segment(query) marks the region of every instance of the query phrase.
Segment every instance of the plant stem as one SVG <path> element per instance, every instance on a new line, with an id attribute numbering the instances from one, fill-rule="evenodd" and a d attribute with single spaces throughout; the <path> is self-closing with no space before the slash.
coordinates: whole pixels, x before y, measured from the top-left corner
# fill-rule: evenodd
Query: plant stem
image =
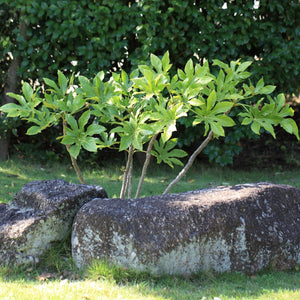
<path id="1" fill-rule="evenodd" d="M 65 145 L 68 152 L 70 156 L 73 167 L 76 173 L 81 184 L 85 184 L 85 182 L 84 180 L 76 159 L 71 155 L 70 150 L 70 145 Z M 63 134 L 66 135 L 66 127 L 67 125 L 65 119 L 63 119 Z"/>
<path id="2" fill-rule="evenodd" d="M 70 154 L 69 150 L 70 146 L 68 145 L 66 145 L 68 151 L 70 155 L 71 160 L 73 167 L 75 170 L 79 180 L 81 184 L 85 184 L 85 180 L 84 180 L 76 159 Z"/>
<path id="3" fill-rule="evenodd" d="M 174 180 L 171 182 L 163 193 L 163 194 L 167 194 L 174 185 L 179 182 L 179 181 L 187 172 L 192 165 L 197 156 L 198 156 L 212 139 L 213 137 L 213 133 L 211 130 L 208 135 L 204 141 L 201 144 L 194 152 L 190 157 L 187 163 Z"/>
<path id="4" fill-rule="evenodd" d="M 129 200 L 131 198 L 132 190 L 132 181 L 133 165 L 133 157 L 130 162 L 128 177 L 128 196 Z"/>
<path id="5" fill-rule="evenodd" d="M 120 198 L 123 199 L 125 199 L 126 192 L 128 187 L 128 177 L 130 169 L 130 166 L 133 155 L 133 147 L 134 146 L 130 145 L 128 155 L 126 166 L 124 173 L 123 181 L 121 190 L 120 194 Z"/>
<path id="6" fill-rule="evenodd" d="M 149 143 L 147 148 L 146 157 L 144 162 L 141 176 L 139 182 L 135 197 L 136 198 L 138 198 L 140 194 L 141 189 L 146 175 L 148 166 L 150 162 L 151 155 L 151 151 L 154 143 L 158 135 L 159 134 L 155 134 L 151 139 Z"/>

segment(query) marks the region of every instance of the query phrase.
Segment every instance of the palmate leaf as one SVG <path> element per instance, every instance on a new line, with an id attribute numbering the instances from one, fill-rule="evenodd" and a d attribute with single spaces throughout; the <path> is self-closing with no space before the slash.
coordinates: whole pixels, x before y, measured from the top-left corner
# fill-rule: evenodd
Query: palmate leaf
<path id="1" fill-rule="evenodd" d="M 285 118 L 288 116 L 293 116 L 293 109 L 288 106 L 290 105 L 284 105 L 285 99 L 283 94 L 280 94 L 277 98 L 273 99 L 269 98 L 269 103 L 262 104 L 263 98 L 254 107 L 252 106 L 245 112 L 240 113 L 239 116 L 243 118 L 242 125 L 250 125 L 251 130 L 258 135 L 260 134 L 260 129 L 263 128 L 271 134 L 275 139 L 276 137 L 274 127 L 275 126 L 279 125 L 290 134 L 293 134 L 299 139 L 298 127 L 295 121 L 290 118 Z"/>
<path id="2" fill-rule="evenodd" d="M 175 165 L 178 165 L 183 166 L 183 163 L 177 158 L 181 158 L 186 156 L 187 154 L 186 152 L 180 149 L 173 149 L 175 148 L 177 143 L 177 139 L 174 139 L 168 140 L 165 144 L 161 138 L 158 143 L 157 139 L 154 144 L 154 150 L 151 151 L 151 154 L 157 158 L 157 163 L 159 163 L 163 162 L 167 164 L 171 167 L 173 168 L 175 163 Z"/>
<path id="3" fill-rule="evenodd" d="M 225 136 L 225 132 L 223 127 L 231 127 L 235 125 L 235 123 L 232 118 L 225 114 L 233 107 L 233 103 L 228 101 L 216 102 L 216 95 L 215 91 L 212 91 L 206 102 L 206 106 L 204 103 L 193 109 L 196 115 L 196 116 L 193 122 L 193 126 L 197 125 L 204 122 L 205 126 L 205 136 L 211 129 L 216 137 L 221 136 Z"/>

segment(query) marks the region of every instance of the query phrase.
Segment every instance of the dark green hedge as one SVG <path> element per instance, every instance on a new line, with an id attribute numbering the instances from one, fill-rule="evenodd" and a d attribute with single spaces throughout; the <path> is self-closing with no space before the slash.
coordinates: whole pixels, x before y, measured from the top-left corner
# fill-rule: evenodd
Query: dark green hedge
<path id="1" fill-rule="evenodd" d="M 55 77 L 58 69 L 66 72 L 78 72 L 86 76 L 92 76 L 100 70 L 112 71 L 121 67 L 128 71 L 140 62 L 148 60 L 150 52 L 159 56 L 169 50 L 172 62 L 176 62 L 176 67 L 181 67 L 191 56 L 194 60 L 219 59 L 226 62 L 240 58 L 254 61 L 252 70 L 256 78 L 263 76 L 266 83 L 277 85 L 277 92 L 296 93 L 300 88 L 300 0 L 281 1 L 283 0 L 260 1 L 258 8 L 253 6 L 253 1 L 238 0 L 234 1 L 227 1 L 227 9 L 224 5 L 225 0 L 171 0 L 141 0 L 137 1 L 113 0 L 13 0 L 4 0 L 0 6 L 0 52 L 5 53 L 11 51 L 22 59 L 19 71 L 20 79 L 26 80 L 47 77 Z M 233 138 L 229 142 L 225 142 L 227 148 L 222 151 L 222 142 L 217 145 L 219 153 L 231 151 L 224 161 L 230 162 L 234 154 L 240 152 L 237 143 L 238 137 L 244 137 L 246 133 L 232 133 Z M 3 83 L 7 61 L 0 57 L 0 65 L 2 70 L 0 88 Z M 183 144 L 190 145 L 193 139 L 198 139 L 201 133 L 195 133 L 194 137 L 182 139 Z M 27 28 L 25 36 L 20 33 L 18 22 L 25 23 Z M 212 149 L 208 149 L 208 153 L 213 153 Z M 181 136 L 186 136 L 184 130 Z"/>
<path id="2" fill-rule="evenodd" d="M 123 67 L 128 70 L 132 64 L 148 59 L 149 53 L 162 54 L 169 49 L 172 61 L 177 61 L 177 68 L 195 54 L 201 59 L 218 59 L 228 61 L 239 58 L 255 60 L 253 71 L 259 76 L 263 75 L 266 81 L 277 85 L 280 91 L 295 92 L 300 86 L 300 4 L 298 0 L 284 1 L 260 1 L 259 8 L 253 8 L 253 1 L 228 1 L 226 9 L 222 8 L 225 1 L 174 0 L 170 1 L 152 0 L 131 1 L 93 0 L 64 0 L 58 1 L 22 0 L 6 1 L 11 10 L 18 11 L 27 24 L 27 34 L 24 38 L 16 29 L 17 42 L 15 51 L 23 58 L 20 73 L 24 77 L 41 77 L 55 73 L 57 69 L 79 71 L 86 75 L 95 73 L 102 69 L 118 68 L 118 62 L 124 62 Z M 78 61 L 78 66 L 72 66 L 71 61 Z"/>

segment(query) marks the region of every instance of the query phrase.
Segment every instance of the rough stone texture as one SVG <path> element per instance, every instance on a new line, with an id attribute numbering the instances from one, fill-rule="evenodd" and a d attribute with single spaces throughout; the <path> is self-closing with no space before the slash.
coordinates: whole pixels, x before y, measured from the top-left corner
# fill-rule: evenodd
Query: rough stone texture
<path id="1" fill-rule="evenodd" d="M 49 180 L 45 181 L 35 181 L 24 185 L 22 189 L 8 205 L 4 204 L 0 204 L 0 264 L 14 264 L 18 265 L 28 263 L 37 262 L 45 250 L 50 247 L 52 242 L 60 241 L 70 232 L 75 215 L 81 206 L 96 197 L 98 198 L 107 197 L 105 190 L 99 186 L 70 184 L 62 180 Z"/>
<path id="2" fill-rule="evenodd" d="M 79 211 L 74 221 L 72 236 L 72 255 L 78 267 L 82 267 L 95 259 L 107 259 L 114 263 L 139 270 L 148 270 L 153 273 L 188 274 L 202 270 L 214 270 L 219 272 L 230 271 L 238 271 L 246 273 L 253 273 L 271 265 L 274 269 L 288 269 L 300 263 L 300 190 L 291 186 L 266 183 L 256 183 L 194 191 L 185 193 L 149 197 L 132 200 L 110 199 L 95 199 L 83 206 Z"/>

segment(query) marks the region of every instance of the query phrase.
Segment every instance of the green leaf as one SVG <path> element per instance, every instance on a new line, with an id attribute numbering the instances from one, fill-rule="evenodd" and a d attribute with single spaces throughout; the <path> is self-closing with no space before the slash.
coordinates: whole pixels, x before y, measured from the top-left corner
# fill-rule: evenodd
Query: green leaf
<path id="1" fill-rule="evenodd" d="M 78 127 L 77 122 L 73 116 L 68 114 L 67 113 L 66 118 L 65 116 L 67 122 L 71 127 L 73 131 L 78 131 Z"/>
<path id="2" fill-rule="evenodd" d="M 172 65 L 170 63 L 169 52 L 167 51 L 164 55 L 161 62 L 162 62 L 163 70 L 165 72 L 166 72 L 170 69 Z"/>
<path id="3" fill-rule="evenodd" d="M 26 133 L 28 135 L 34 135 L 40 133 L 42 130 L 40 126 L 33 126 L 29 128 Z"/>
<path id="4" fill-rule="evenodd" d="M 186 75 L 181 69 L 178 69 L 177 72 L 178 77 L 182 80 L 185 80 L 187 76 Z"/>
<path id="5" fill-rule="evenodd" d="M 278 95 L 276 99 L 277 103 L 278 110 L 279 109 L 280 109 L 284 106 L 285 102 L 285 97 L 283 93 L 282 93 Z"/>
<path id="6" fill-rule="evenodd" d="M 204 118 L 197 118 L 193 121 L 192 125 L 195 126 L 203 122 L 204 120 Z"/>
<path id="7" fill-rule="evenodd" d="M 233 103 L 232 102 L 225 101 L 217 103 L 212 111 L 215 115 L 217 114 L 224 113 L 228 112 L 233 106 Z"/>
<path id="8" fill-rule="evenodd" d="M 105 77 L 105 75 L 104 71 L 101 71 L 97 73 L 95 78 L 97 78 L 101 80 L 99 81 L 103 81 Z"/>
<path id="9" fill-rule="evenodd" d="M 54 89 L 57 93 L 59 90 L 59 89 L 56 83 L 52 80 L 47 78 L 43 78 L 44 81 L 46 85 L 50 86 L 50 87 L 54 88 Z"/>
<path id="10" fill-rule="evenodd" d="M 238 68 L 237 67 L 237 72 L 239 73 L 245 71 L 252 63 L 251 61 L 247 61 L 245 62 L 240 64 Z"/>
<path id="11" fill-rule="evenodd" d="M 13 93 L 9 93 L 11 92 L 7 93 L 8 96 L 15 99 L 22 105 L 26 105 L 27 103 L 24 97 L 20 95 Z"/>
<path id="12" fill-rule="evenodd" d="M 30 85 L 26 82 L 25 82 L 22 87 L 22 91 L 24 95 L 26 100 L 29 102 L 31 101 L 31 98 L 33 94 L 33 90 Z"/>
<path id="13" fill-rule="evenodd" d="M 261 89 L 262 89 L 264 85 L 264 81 L 262 77 L 257 83 L 255 88 L 255 92 L 258 93 L 259 93 Z"/>
<path id="14" fill-rule="evenodd" d="M 67 145 L 71 145 L 75 143 L 76 143 L 76 138 L 73 138 L 75 137 L 69 135 L 65 135 L 61 141 L 62 144 Z"/>
<path id="15" fill-rule="evenodd" d="M 84 131 L 84 128 L 85 126 L 88 122 L 90 118 L 91 113 L 89 112 L 91 111 L 87 111 L 85 112 L 84 112 L 81 116 L 78 121 L 79 127 L 80 130 L 83 131 Z"/>
<path id="16" fill-rule="evenodd" d="M 190 78 L 194 75 L 194 67 L 192 59 L 189 59 L 185 66 L 184 70 L 187 76 Z"/>
<path id="17" fill-rule="evenodd" d="M 219 115 L 215 117 L 216 121 L 222 126 L 225 127 L 231 127 L 235 125 L 236 124 L 233 120 L 233 119 L 226 115 Z"/>
<path id="18" fill-rule="evenodd" d="M 73 103 L 70 103 L 71 109 L 71 113 L 73 114 L 78 111 L 82 109 L 85 105 L 86 104 L 86 100 L 83 96 L 82 94 L 78 94 L 78 96 L 77 94 L 73 100 Z"/>
<path id="19" fill-rule="evenodd" d="M 93 86 L 89 79 L 83 76 L 78 76 L 78 77 L 80 84 L 81 87 L 84 92 L 85 94 L 86 92 L 86 96 L 90 98 L 92 97 L 96 97 L 97 96 Z"/>
<path id="20" fill-rule="evenodd" d="M 161 61 L 156 55 L 152 54 L 150 56 L 150 60 L 153 67 L 154 65 L 154 69 L 155 68 L 157 72 L 161 72 L 162 70 L 162 63 Z"/>
<path id="21" fill-rule="evenodd" d="M 172 152 L 171 152 L 174 157 L 178 157 L 181 158 L 187 156 L 187 154 L 184 150 L 178 149 L 173 149 Z"/>
<path id="22" fill-rule="evenodd" d="M 197 79 L 197 83 L 201 84 L 202 85 L 206 85 L 212 81 L 213 79 L 212 77 L 206 76 L 202 76 L 198 78 Z"/>
<path id="23" fill-rule="evenodd" d="M 213 61 L 213 65 L 215 65 L 219 66 L 219 67 L 224 69 L 225 70 L 229 68 L 229 66 L 221 61 L 217 59 L 214 59 Z"/>
<path id="24" fill-rule="evenodd" d="M 143 72 L 144 75 L 148 82 L 148 84 L 152 84 L 152 83 L 154 79 L 155 74 L 154 71 L 145 69 Z"/>
<path id="25" fill-rule="evenodd" d="M 158 142 L 157 139 L 154 143 L 154 150 L 151 151 L 151 154 L 157 158 L 157 163 L 159 163 L 163 162 L 167 164 L 171 167 L 173 168 L 175 164 L 179 165 L 183 165 L 181 161 L 177 159 L 180 158 L 184 157 L 188 154 L 186 152 L 180 149 L 174 149 L 172 148 L 176 147 L 177 142 L 177 139 L 172 139 L 164 143 L 162 139 L 161 138 Z"/>
<path id="26" fill-rule="evenodd" d="M 83 148 L 90 152 L 97 152 L 97 145 L 96 143 L 98 139 L 90 137 L 86 137 L 82 142 L 81 144 Z"/>
<path id="27" fill-rule="evenodd" d="M 119 151 L 123 151 L 129 148 L 132 143 L 131 141 L 131 137 L 129 136 L 124 135 L 124 136 L 121 137 L 121 138 L 120 144 Z"/>
<path id="28" fill-rule="evenodd" d="M 261 127 L 259 123 L 260 122 L 254 121 L 253 122 L 251 125 L 251 129 L 255 134 L 260 135 L 260 127 Z"/>
<path id="29" fill-rule="evenodd" d="M 97 134 L 99 134 L 105 131 L 106 129 L 105 127 L 97 124 L 92 124 L 89 126 L 88 127 L 86 131 L 86 135 L 91 136 Z"/>
<path id="30" fill-rule="evenodd" d="M 73 156 L 76 160 L 80 152 L 81 146 L 82 145 L 76 144 L 74 145 L 72 145 L 69 150 L 69 151 L 72 157 Z"/>
<path id="31" fill-rule="evenodd" d="M 19 117 L 21 115 L 20 106 L 14 103 L 9 103 L 0 107 L 0 110 L 6 113 L 8 117 Z M 29 111 L 28 114 L 29 116 Z"/>
<path id="32" fill-rule="evenodd" d="M 220 70 L 220 71 L 217 78 L 216 83 L 218 92 L 219 91 L 221 91 L 224 85 L 225 75 L 223 71 L 224 70 Z"/>
<path id="33" fill-rule="evenodd" d="M 276 88 L 276 86 L 268 85 L 260 89 L 260 93 L 263 94 L 271 94 Z"/>
<path id="34" fill-rule="evenodd" d="M 253 121 L 252 118 L 249 118 L 247 117 L 243 119 L 242 124 L 243 125 L 248 125 Z"/>
<path id="35" fill-rule="evenodd" d="M 196 98 L 194 98 L 190 100 L 189 99 L 188 103 L 194 106 L 200 106 L 204 104 L 205 103 L 201 100 Z"/>
<path id="36" fill-rule="evenodd" d="M 209 124 L 212 131 L 213 131 L 214 135 L 219 136 L 225 136 L 225 133 L 223 127 L 218 123 L 214 122 L 210 122 Z"/>
<path id="37" fill-rule="evenodd" d="M 215 90 L 211 91 L 211 92 L 208 98 L 207 99 L 207 109 L 208 111 L 212 109 L 214 106 L 216 102 L 217 94 L 216 96 L 216 91 Z"/>
<path id="38" fill-rule="evenodd" d="M 286 131 L 291 134 L 294 134 L 297 138 L 299 141 L 299 131 L 296 123 L 293 119 L 289 118 L 285 118 L 280 124 L 282 128 Z"/>
<path id="39" fill-rule="evenodd" d="M 274 139 L 276 138 L 275 134 L 274 129 L 271 123 L 267 121 L 266 121 L 262 123 L 261 126 L 272 135 Z"/>

